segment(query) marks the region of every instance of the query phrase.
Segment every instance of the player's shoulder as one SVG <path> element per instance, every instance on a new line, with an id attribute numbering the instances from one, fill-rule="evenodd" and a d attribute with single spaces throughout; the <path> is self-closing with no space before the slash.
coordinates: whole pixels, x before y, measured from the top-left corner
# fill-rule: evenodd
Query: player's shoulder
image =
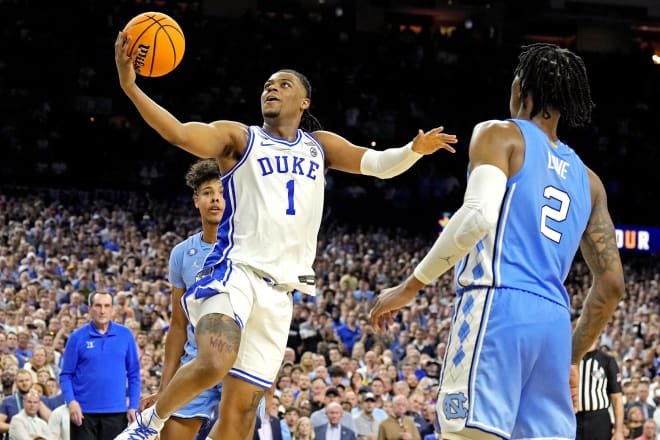
<path id="1" fill-rule="evenodd" d="M 510 120 L 488 120 L 477 123 L 474 127 L 471 139 L 471 147 L 479 145 L 491 146 L 494 145 L 507 146 L 507 148 L 519 148 L 524 144 L 522 134 L 516 123 Z"/>
<path id="2" fill-rule="evenodd" d="M 199 231 L 189 236 L 185 239 L 176 244 L 171 250 L 171 254 L 174 255 L 184 252 L 198 241 Z"/>
<path id="3" fill-rule="evenodd" d="M 338 135 L 332 132 L 324 130 L 315 130 L 317 131 L 309 132 L 310 137 L 311 136 L 323 145 L 324 143 L 331 139 L 338 137 Z"/>
<path id="4" fill-rule="evenodd" d="M 473 129 L 473 133 L 478 134 L 493 134 L 497 135 L 514 134 L 519 134 L 519 129 L 516 123 L 511 120 L 504 120 L 493 119 L 489 120 L 482 121 L 476 124 Z"/>
<path id="5" fill-rule="evenodd" d="M 249 126 L 244 123 L 236 121 L 228 120 L 217 120 L 208 124 L 215 128 L 218 132 L 227 133 L 232 140 L 236 144 L 242 144 L 246 142 L 249 136 Z"/>
<path id="6" fill-rule="evenodd" d="M 236 130 L 247 131 L 249 127 L 247 124 L 241 122 L 230 120 L 217 120 L 210 123 L 210 125 L 218 128 L 222 128 L 232 130 Z"/>
<path id="7" fill-rule="evenodd" d="M 605 187 L 602 181 L 596 172 L 595 173 L 592 169 L 585 165 L 587 175 L 592 199 L 592 203 L 597 203 L 602 201 L 605 207 L 607 197 Z"/>

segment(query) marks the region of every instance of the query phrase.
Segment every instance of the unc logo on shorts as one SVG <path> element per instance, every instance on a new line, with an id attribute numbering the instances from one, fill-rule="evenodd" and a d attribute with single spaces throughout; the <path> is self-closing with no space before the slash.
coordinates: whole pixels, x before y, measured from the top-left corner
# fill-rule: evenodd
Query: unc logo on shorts
<path id="1" fill-rule="evenodd" d="M 189 249 L 187 253 L 188 253 L 189 256 L 194 256 L 197 252 L 198 251 L 194 248 L 190 248 L 192 249 Z"/>
<path id="2" fill-rule="evenodd" d="M 458 393 L 451 393 L 446 395 L 443 401 L 443 412 L 447 420 L 457 419 L 462 418 L 467 418 L 468 410 L 466 406 L 467 399 L 465 395 L 461 392 Z"/>

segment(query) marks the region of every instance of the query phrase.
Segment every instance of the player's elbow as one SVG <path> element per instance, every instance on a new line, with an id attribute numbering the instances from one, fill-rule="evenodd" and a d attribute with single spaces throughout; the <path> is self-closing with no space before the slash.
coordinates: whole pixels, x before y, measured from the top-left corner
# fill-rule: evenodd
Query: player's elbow
<path id="1" fill-rule="evenodd" d="M 611 283 L 610 291 L 610 295 L 617 300 L 617 303 L 624 298 L 625 292 L 625 284 L 623 276 L 621 276 Z"/>
<path id="2" fill-rule="evenodd" d="M 603 292 L 610 302 L 617 304 L 623 299 L 625 292 L 625 285 L 624 278 L 622 273 L 609 272 L 605 272 L 595 277 L 595 284 L 599 284 L 601 292 Z"/>
<path id="3" fill-rule="evenodd" d="M 497 225 L 498 216 L 492 214 L 478 206 L 464 205 L 461 209 L 466 211 L 465 220 L 460 226 L 459 232 L 455 236 L 456 244 L 460 249 L 468 250 L 478 243 L 489 231 L 494 230 Z"/>

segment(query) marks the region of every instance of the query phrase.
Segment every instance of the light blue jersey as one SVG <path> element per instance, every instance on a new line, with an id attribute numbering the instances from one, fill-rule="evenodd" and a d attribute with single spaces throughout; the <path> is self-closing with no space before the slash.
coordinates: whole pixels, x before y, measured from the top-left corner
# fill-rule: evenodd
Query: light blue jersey
<path id="1" fill-rule="evenodd" d="M 571 354 L 570 300 L 563 284 L 591 215 L 591 194 L 587 169 L 574 151 L 562 142 L 553 143 L 532 121 L 512 120 L 520 129 L 525 145 L 524 161 L 520 170 L 508 180 L 497 226 L 485 236 L 455 268 L 455 282 L 458 295 L 441 375 L 437 406 L 438 422 L 443 433 L 457 433 L 471 438 L 470 430 L 483 431 L 505 439 L 569 439 L 575 437 L 575 419 L 568 385 Z"/>
<path id="2" fill-rule="evenodd" d="M 202 238 L 202 231 L 190 236 L 185 240 L 176 245 L 171 251 L 169 265 L 169 274 L 170 282 L 174 287 L 186 289 L 195 282 L 195 278 L 197 274 L 203 267 L 206 258 L 214 244 L 204 242 Z M 185 352 L 181 360 L 183 364 L 187 362 L 197 355 L 197 348 L 192 327 L 189 323 L 187 329 L 188 337 L 184 349 Z"/>
<path id="3" fill-rule="evenodd" d="M 213 247 L 213 244 L 204 242 L 202 238 L 202 231 L 189 237 L 175 246 L 170 253 L 169 268 L 169 276 L 170 282 L 174 287 L 186 289 L 193 284 L 198 271 L 202 269 L 205 259 Z M 211 420 L 215 415 L 220 398 L 221 384 L 204 391 L 187 405 L 175 412 L 173 416 L 181 418 L 189 418 L 198 417 Z M 192 325 L 187 324 L 187 339 L 184 346 L 184 353 L 181 358 L 181 363 L 184 364 L 192 360 L 197 354 L 197 347 L 193 331 Z"/>
<path id="4" fill-rule="evenodd" d="M 517 174 L 508 180 L 497 229 L 489 233 L 477 245 L 456 267 L 456 289 L 459 294 L 468 288 L 481 287 L 503 287 L 521 290 L 533 293 L 569 308 L 569 300 L 564 283 L 590 216 L 591 200 L 589 180 L 585 165 L 573 150 L 562 142 L 553 143 L 532 121 L 513 119 L 521 130 L 525 143 L 525 157 L 523 165 Z"/>

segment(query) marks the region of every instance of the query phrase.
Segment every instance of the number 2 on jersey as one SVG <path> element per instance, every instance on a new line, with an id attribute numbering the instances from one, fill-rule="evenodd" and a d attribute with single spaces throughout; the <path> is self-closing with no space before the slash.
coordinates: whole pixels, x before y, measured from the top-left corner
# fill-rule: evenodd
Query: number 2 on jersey
<path id="1" fill-rule="evenodd" d="M 569 195 L 565 192 L 552 186 L 548 186 L 544 190 L 543 194 L 544 198 L 559 201 L 559 208 L 556 208 L 547 204 L 542 206 L 541 213 L 541 233 L 554 242 L 559 243 L 562 237 L 562 233 L 551 227 L 547 223 L 549 219 L 559 222 L 566 220 L 569 207 L 571 201 Z"/>
<path id="2" fill-rule="evenodd" d="M 296 213 L 294 206 L 294 180 L 292 179 L 293 180 L 289 180 L 286 184 L 288 195 L 288 207 L 286 211 L 286 215 L 295 215 Z"/>

